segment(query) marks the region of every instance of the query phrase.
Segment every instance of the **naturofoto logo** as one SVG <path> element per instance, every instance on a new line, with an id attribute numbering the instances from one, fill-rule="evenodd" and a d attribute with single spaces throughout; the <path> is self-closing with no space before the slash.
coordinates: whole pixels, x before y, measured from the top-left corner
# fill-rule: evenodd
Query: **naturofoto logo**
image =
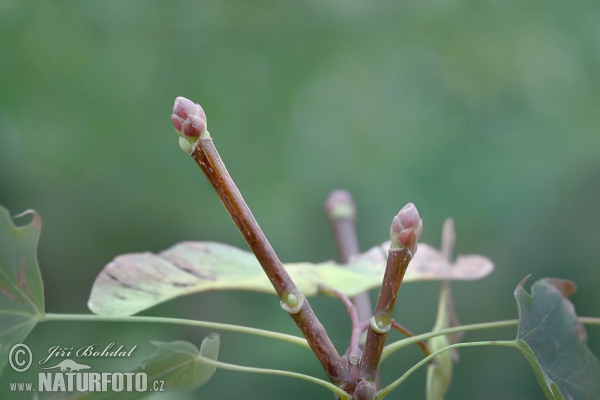
<path id="1" fill-rule="evenodd" d="M 81 364 L 69 359 L 65 359 L 67 360 L 64 360 L 58 364 L 52 367 L 42 368 L 43 369 L 49 369 L 60 368 L 60 371 L 65 372 L 79 371 L 83 369 L 90 369 L 90 365 Z"/>
<path id="2" fill-rule="evenodd" d="M 10 392 L 100 392 L 160 392 L 164 391 L 164 381 L 156 380 L 152 382 L 151 387 L 148 386 L 148 378 L 146 372 L 99 372 L 87 371 L 93 369 L 90 365 L 77 362 L 69 357 L 49 367 L 39 368 L 37 387 L 31 382 L 10 382 Z M 14 345 L 9 354 L 9 362 L 13 370 L 17 372 L 24 372 L 31 367 L 33 356 L 31 350 L 26 344 L 20 343 Z M 44 363 L 50 359 L 50 355 L 39 362 Z M 50 350 L 51 355 L 56 356 L 55 348 Z M 108 348 L 112 347 L 115 343 L 111 343 Z"/>
<path id="3" fill-rule="evenodd" d="M 116 392 L 145 392 L 148 388 L 147 374 L 142 372 L 135 373 L 131 372 L 126 373 L 116 372 L 79 372 L 82 370 L 91 369 L 89 365 L 81 364 L 69 359 L 65 359 L 55 366 L 41 369 L 60 369 L 56 372 L 39 372 L 38 377 L 38 391 L 43 392 L 105 392 L 109 391 Z"/>

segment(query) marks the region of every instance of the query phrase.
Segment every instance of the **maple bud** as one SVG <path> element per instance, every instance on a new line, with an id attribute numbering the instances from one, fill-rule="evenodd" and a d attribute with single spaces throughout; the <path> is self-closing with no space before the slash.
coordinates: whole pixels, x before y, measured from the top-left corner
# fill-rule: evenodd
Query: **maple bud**
<path id="1" fill-rule="evenodd" d="M 174 127 L 178 135 L 186 139 L 191 143 L 195 142 L 199 137 L 207 132 L 207 122 L 205 113 L 201 106 L 184 97 L 176 97 L 171 118 Z"/>
<path id="2" fill-rule="evenodd" d="M 415 255 L 417 248 L 417 243 L 421 235 L 423 226 L 422 221 L 416 208 L 413 203 L 407 203 L 394 218 L 390 229 L 391 243 L 390 248 L 399 250 L 405 248 L 411 251 Z"/>

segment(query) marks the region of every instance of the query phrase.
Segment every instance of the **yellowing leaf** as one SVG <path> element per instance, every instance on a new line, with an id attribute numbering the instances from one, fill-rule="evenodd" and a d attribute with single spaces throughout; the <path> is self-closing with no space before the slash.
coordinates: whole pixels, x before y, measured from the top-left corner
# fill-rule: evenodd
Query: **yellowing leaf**
<path id="1" fill-rule="evenodd" d="M 131 315 L 175 297 L 203 291 L 232 289 L 276 293 L 253 254 L 228 245 L 211 242 L 183 242 L 159 254 L 147 253 L 138 253 L 119 256 L 104 268 L 94 283 L 88 305 L 93 312 L 102 315 Z M 350 297 L 381 285 L 386 262 L 389 243 L 385 243 L 353 258 L 346 267 L 331 261 L 316 264 L 308 263 L 297 263 L 285 264 L 286 269 L 300 290 L 307 296 L 316 296 L 320 285 L 343 292 Z M 493 264 L 482 256 L 460 256 L 455 264 L 445 262 L 440 252 L 424 244 L 419 244 L 419 248 L 405 276 L 405 281 L 460 279 L 468 280 L 481 278 L 492 272 Z"/>

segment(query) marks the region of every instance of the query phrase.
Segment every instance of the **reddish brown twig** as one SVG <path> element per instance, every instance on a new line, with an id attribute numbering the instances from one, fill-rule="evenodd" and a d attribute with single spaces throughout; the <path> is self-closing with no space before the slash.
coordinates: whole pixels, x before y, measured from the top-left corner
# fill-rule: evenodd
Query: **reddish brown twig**
<path id="1" fill-rule="evenodd" d="M 255 255 L 279 296 L 282 308 L 288 312 L 302 332 L 332 382 L 352 395 L 353 400 L 374 400 L 375 392 L 374 380 L 385 341 L 392 324 L 392 315 L 397 293 L 408 264 L 416 250 L 422 227 L 422 222 L 413 204 L 406 205 L 393 220 L 391 231 L 391 245 L 383 283 L 373 317 L 368 321 L 361 322 L 356 308 L 346 296 L 336 293 L 345 304 L 351 317 L 353 328 L 351 339 L 350 363 L 340 357 L 322 325 L 312 310 L 308 301 L 293 282 L 266 238 L 230 176 L 221 159 L 207 130 L 206 115 L 199 105 L 181 97 L 176 99 L 171 120 L 180 138 L 180 147 L 192 156 L 211 184 L 236 225 Z M 358 252 L 353 215 L 340 218 L 341 224 L 334 222 L 334 229 L 342 260 L 346 261 Z M 358 364 L 358 340 L 369 324 L 365 349 L 361 360 Z"/>
<path id="2" fill-rule="evenodd" d="M 228 173 L 215 147 L 211 138 L 199 138 L 191 154 L 210 182 L 236 225 L 257 258 L 283 303 L 287 303 L 290 293 L 300 299 L 301 294 L 291 279 L 266 238 Z M 297 314 L 289 313 L 300 329 L 331 380 L 336 383 L 342 379 L 342 369 L 341 359 L 322 325 L 314 313 L 308 301 L 304 298 L 304 304 Z"/>
<path id="3" fill-rule="evenodd" d="M 293 282 L 262 231 L 233 181 L 220 157 L 206 128 L 206 117 L 200 106 L 184 98 L 178 98 L 175 103 L 172 119 L 176 130 L 184 140 L 197 139 L 190 153 L 213 187 L 230 216 L 257 258 L 280 298 L 282 306 L 288 312 L 302 332 L 332 382 L 337 383 L 343 381 L 345 369 L 340 356 L 328 336 L 325 329 L 314 313 L 308 301 Z M 182 146 L 186 151 L 188 146 Z"/>
<path id="4" fill-rule="evenodd" d="M 348 263 L 351 257 L 359 253 L 359 248 L 355 225 L 356 215 L 356 208 L 351 194 L 344 190 L 335 190 L 330 194 L 325 203 L 325 209 L 338 250 L 339 255 L 342 263 Z M 352 298 L 351 300 L 355 307 L 360 321 L 364 321 L 368 319 L 372 316 L 372 307 L 368 292 L 364 292 Z"/>
<path id="5" fill-rule="evenodd" d="M 375 309 L 373 318 L 371 318 L 366 341 L 361 362 L 361 375 L 368 379 L 374 379 L 376 374 L 383 348 L 389 331 L 391 327 L 391 322 L 394 304 L 405 272 L 412 257 L 408 249 L 390 251 L 388 255 L 388 260 L 382 286 Z"/>
<path id="6" fill-rule="evenodd" d="M 412 332 L 402 325 L 393 319 L 391 321 L 392 327 L 402 333 L 407 337 L 411 337 L 416 336 Z M 430 353 L 424 341 L 423 341 L 416 342 L 426 357 L 430 355 Z"/>
<path id="7" fill-rule="evenodd" d="M 376 375 L 383 348 L 389 332 L 395 303 L 400 286 L 409 263 L 417 247 L 417 243 L 422 231 L 422 222 L 416 209 L 413 204 L 409 203 L 394 217 L 390 231 L 391 243 L 385 272 L 374 314 L 370 321 L 367 336 L 360 367 L 361 376 L 370 380 L 374 380 Z"/>

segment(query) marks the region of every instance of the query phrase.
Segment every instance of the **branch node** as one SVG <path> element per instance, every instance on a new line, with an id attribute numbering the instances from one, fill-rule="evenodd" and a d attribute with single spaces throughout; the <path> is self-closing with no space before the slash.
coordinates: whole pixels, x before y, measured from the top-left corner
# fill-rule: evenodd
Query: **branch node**
<path id="1" fill-rule="evenodd" d="M 280 305 L 283 310 L 290 314 L 298 314 L 302 309 L 304 305 L 305 296 L 300 291 L 295 293 L 290 293 L 286 295 L 288 296 L 283 295 L 283 300 L 280 301 Z"/>
<path id="2" fill-rule="evenodd" d="M 391 323 L 385 324 L 381 318 L 378 322 L 377 319 L 374 315 L 370 320 L 369 324 L 375 333 L 381 334 L 385 334 L 389 332 L 391 329 L 392 325 Z"/>

